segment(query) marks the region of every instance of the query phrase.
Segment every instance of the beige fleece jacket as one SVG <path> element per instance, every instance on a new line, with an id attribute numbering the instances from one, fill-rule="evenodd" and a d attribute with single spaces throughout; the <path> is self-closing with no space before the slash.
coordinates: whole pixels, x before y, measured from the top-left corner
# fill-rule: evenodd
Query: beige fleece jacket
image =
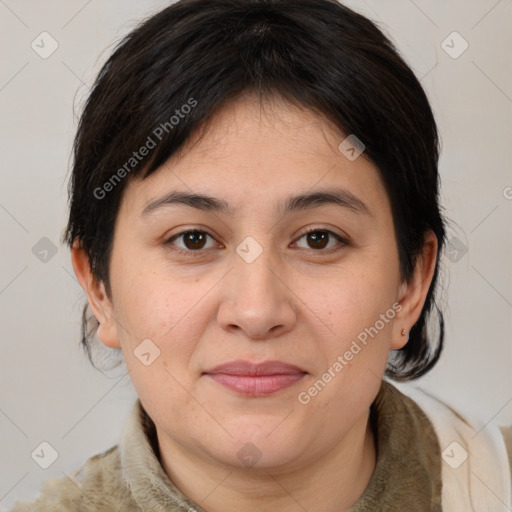
<path id="1" fill-rule="evenodd" d="M 155 425 L 137 399 L 127 423 L 120 443 L 103 453 L 91 457 L 71 478 L 47 480 L 41 488 L 39 497 L 30 503 L 16 503 L 10 512 L 93 512 L 133 512 L 137 511 L 162 512 L 205 512 L 203 508 L 186 497 L 171 482 L 160 464 Z M 441 511 L 441 450 L 432 425 L 421 409 L 410 399 L 388 382 L 383 381 L 380 391 L 371 408 L 371 419 L 377 446 L 377 461 L 374 473 L 363 495 L 349 512 Z M 507 445 L 510 463 L 512 469 L 512 427 L 502 429 Z"/>

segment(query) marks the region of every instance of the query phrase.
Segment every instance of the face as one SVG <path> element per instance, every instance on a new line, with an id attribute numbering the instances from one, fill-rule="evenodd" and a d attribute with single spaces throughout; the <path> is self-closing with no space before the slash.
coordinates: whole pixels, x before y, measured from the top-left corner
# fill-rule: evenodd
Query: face
<path id="1" fill-rule="evenodd" d="M 407 339 L 399 334 L 411 309 L 404 305 L 406 286 L 400 281 L 396 241 L 390 205 L 376 167 L 362 155 L 351 162 L 337 147 L 346 138 L 324 119 L 277 100 L 263 107 L 248 95 L 219 112 L 203 135 L 145 180 L 131 180 L 125 191 L 116 224 L 110 267 L 112 297 L 98 314 L 109 313 L 97 336 L 109 347 L 120 346 L 138 396 L 156 425 L 160 444 L 183 449 L 194 456 L 241 468 L 245 457 L 259 458 L 258 466 L 268 468 L 297 467 L 328 453 L 356 427 L 367 421 L 369 407 L 378 391 L 390 349 L 401 347 Z M 185 194 L 208 196 L 213 200 L 185 199 Z"/>

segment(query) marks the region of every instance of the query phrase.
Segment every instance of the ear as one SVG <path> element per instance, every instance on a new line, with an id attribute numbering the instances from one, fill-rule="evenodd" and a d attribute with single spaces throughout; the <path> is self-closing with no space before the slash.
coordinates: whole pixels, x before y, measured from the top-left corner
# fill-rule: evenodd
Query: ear
<path id="1" fill-rule="evenodd" d="M 99 282 L 92 272 L 89 259 L 87 255 L 76 240 L 71 249 L 71 256 L 74 272 L 87 297 L 89 305 L 93 313 L 99 324 L 97 335 L 101 342 L 106 346 L 112 348 L 119 348 L 121 347 L 111 301 L 105 291 L 105 287 L 103 282 Z"/>
<path id="2" fill-rule="evenodd" d="M 437 238 L 433 232 L 430 230 L 425 233 L 422 251 L 417 257 L 416 263 L 412 278 L 409 283 L 402 283 L 398 301 L 402 308 L 397 315 L 393 327 L 391 349 L 397 350 L 403 348 L 408 340 L 410 330 L 419 318 L 431 284 L 436 265 L 438 244 Z M 401 333 L 404 328 L 406 332 L 405 336 Z"/>

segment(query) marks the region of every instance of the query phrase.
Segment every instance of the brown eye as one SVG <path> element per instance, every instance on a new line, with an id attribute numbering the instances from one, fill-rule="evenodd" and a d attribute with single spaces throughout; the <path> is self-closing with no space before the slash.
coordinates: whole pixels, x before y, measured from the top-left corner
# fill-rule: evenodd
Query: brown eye
<path id="1" fill-rule="evenodd" d="M 298 240 L 305 239 L 307 246 L 302 248 L 311 249 L 315 251 L 322 251 L 327 248 L 328 249 L 336 248 L 336 244 L 329 246 L 329 243 L 334 239 L 335 242 L 338 241 L 338 246 L 340 241 L 343 246 L 344 240 L 340 236 L 329 230 L 325 230 L 315 229 L 307 232 L 302 235 Z M 327 250 L 323 252 L 331 252 Z"/>
<path id="2" fill-rule="evenodd" d="M 190 232 L 185 234 L 183 240 L 185 245 L 188 249 L 195 250 L 203 248 L 206 238 L 204 233 L 198 232 Z"/>
<path id="3" fill-rule="evenodd" d="M 325 232 L 315 231 L 317 232 L 308 233 L 306 236 L 307 242 L 312 248 L 317 249 L 321 249 L 325 248 L 328 243 L 329 234 Z"/>
<path id="4" fill-rule="evenodd" d="M 204 231 L 196 230 L 189 230 L 177 234 L 170 238 L 165 244 L 175 245 L 178 252 L 199 252 L 204 249 L 207 242 L 207 237 L 212 238 L 209 234 Z M 181 241 L 181 245 L 175 243 L 176 239 Z"/>

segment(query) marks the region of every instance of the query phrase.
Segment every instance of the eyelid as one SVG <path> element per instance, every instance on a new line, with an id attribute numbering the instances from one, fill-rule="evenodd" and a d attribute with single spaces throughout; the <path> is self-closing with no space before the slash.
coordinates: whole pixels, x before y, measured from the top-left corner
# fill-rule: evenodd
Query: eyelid
<path id="1" fill-rule="evenodd" d="M 337 239 L 339 243 L 337 246 L 324 250 L 304 249 L 302 250 L 307 250 L 313 254 L 324 255 L 330 254 L 339 251 L 340 249 L 339 245 L 344 246 L 349 245 L 349 238 L 339 234 L 332 230 L 322 226 L 312 226 L 305 229 L 299 232 L 294 243 L 299 240 L 306 235 L 310 233 L 317 232 L 325 232 Z"/>
<path id="2" fill-rule="evenodd" d="M 325 255 L 340 250 L 339 245 L 344 246 L 349 245 L 348 238 L 341 235 L 328 228 L 321 226 L 312 226 L 300 231 L 296 236 L 293 243 L 295 243 L 307 234 L 314 232 L 325 232 L 337 239 L 340 244 L 332 248 L 324 250 L 305 249 L 299 248 L 320 255 Z M 173 245 L 172 250 L 178 253 L 196 256 L 202 255 L 207 250 L 201 249 L 195 251 L 183 249 L 174 245 L 173 241 L 183 235 L 195 232 L 204 233 L 215 241 L 215 237 L 209 233 L 207 229 L 200 227 L 194 227 L 185 229 L 165 239 L 164 246 Z"/>
<path id="3" fill-rule="evenodd" d="M 312 232 L 323 231 L 334 235 L 338 238 L 348 243 L 348 235 L 346 238 L 344 235 L 337 233 L 331 229 L 327 227 L 320 225 L 313 225 L 302 230 L 296 235 L 297 239 L 303 236 Z"/>
<path id="4" fill-rule="evenodd" d="M 199 227 L 185 229 L 165 239 L 164 244 L 166 246 L 172 245 L 173 247 L 171 250 L 178 253 L 183 254 L 195 256 L 203 255 L 206 249 L 202 249 L 195 251 L 184 249 L 175 245 L 173 242 L 176 239 L 186 234 L 196 232 L 203 233 L 211 238 L 215 241 L 215 237 L 208 232 L 205 228 Z"/>

